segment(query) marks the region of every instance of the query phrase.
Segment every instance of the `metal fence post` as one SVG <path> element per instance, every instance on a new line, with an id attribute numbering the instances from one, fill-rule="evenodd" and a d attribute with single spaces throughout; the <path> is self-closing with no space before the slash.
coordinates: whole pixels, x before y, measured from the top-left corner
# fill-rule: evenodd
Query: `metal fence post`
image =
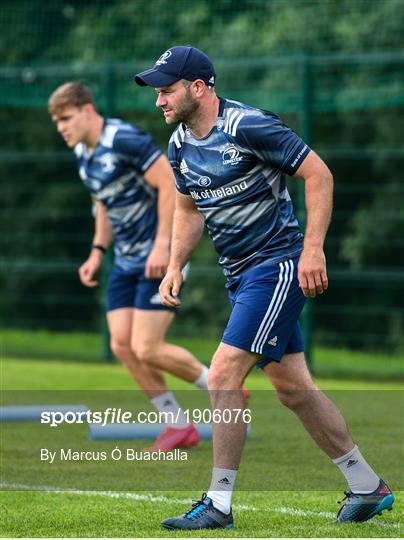
<path id="1" fill-rule="evenodd" d="M 106 294 L 108 277 L 113 261 L 113 255 L 112 248 L 109 248 L 105 256 L 105 260 L 102 269 L 101 276 L 102 314 L 101 326 L 102 330 L 102 355 L 105 361 L 112 361 L 113 357 L 110 345 L 110 336 L 106 318 Z M 109 63 L 105 65 L 103 76 L 103 82 L 102 86 L 104 90 L 103 93 L 103 116 L 107 118 L 115 115 L 116 82 L 113 65 Z"/>
<path id="2" fill-rule="evenodd" d="M 313 94 L 313 85 L 311 69 L 311 60 L 309 54 L 304 54 L 301 61 L 300 71 L 301 73 L 301 100 L 300 123 L 300 132 L 303 140 L 310 146 L 312 142 L 312 116 Z M 310 367 L 313 367 L 312 327 L 313 311 L 313 302 L 308 298 L 302 313 L 301 320 L 305 342 L 305 352 L 307 361 Z M 306 222 L 305 201 L 305 188 L 303 183 L 300 183 L 298 191 L 298 215 L 301 226 L 305 229 Z"/>

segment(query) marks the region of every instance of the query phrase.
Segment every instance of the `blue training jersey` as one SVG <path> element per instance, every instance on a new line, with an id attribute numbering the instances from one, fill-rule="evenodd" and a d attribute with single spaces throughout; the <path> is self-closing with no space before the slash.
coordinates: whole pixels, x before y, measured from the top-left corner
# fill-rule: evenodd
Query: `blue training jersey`
<path id="1" fill-rule="evenodd" d="M 218 117 L 210 133 L 202 138 L 196 138 L 183 123 L 178 126 L 170 139 L 168 153 L 176 178 L 176 185 L 179 192 L 192 198 L 204 218 L 208 232 L 220 257 L 219 262 L 226 276 L 230 278 L 260 264 L 272 264 L 298 254 L 302 248 L 303 236 L 293 212 L 293 206 L 285 182 L 285 174 L 293 175 L 310 151 L 309 147 L 273 113 L 254 108 L 235 101 L 221 99 Z"/>
<path id="2" fill-rule="evenodd" d="M 114 248 L 115 252 L 115 263 L 125 271 L 130 272 L 142 268 L 153 246 L 157 228 L 157 191 L 144 178 L 144 174 L 162 153 L 148 133 L 133 125 L 118 119 L 106 119 L 101 137 L 93 152 L 89 153 L 87 146 L 80 142 L 74 149 L 81 179 L 96 200 L 101 201 L 105 206 L 107 215 L 112 225 L 115 238 Z"/>

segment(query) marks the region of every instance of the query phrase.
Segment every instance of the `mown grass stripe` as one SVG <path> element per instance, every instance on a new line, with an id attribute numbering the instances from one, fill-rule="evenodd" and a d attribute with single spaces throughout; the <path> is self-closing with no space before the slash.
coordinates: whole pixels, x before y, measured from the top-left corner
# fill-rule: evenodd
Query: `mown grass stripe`
<path id="1" fill-rule="evenodd" d="M 180 499 L 146 493 L 142 494 L 125 492 L 95 491 L 89 491 L 74 489 L 63 489 L 51 486 L 32 486 L 20 484 L 12 484 L 1 482 L 0 486 L 8 490 L 41 491 L 58 494 L 69 494 L 106 497 L 127 499 L 141 501 L 160 502 L 172 504 L 189 504 L 192 499 Z M 317 517 L 329 519 L 335 518 L 335 514 L 330 512 L 320 512 L 289 507 L 267 508 L 260 508 L 250 505 L 243 505 L 235 504 L 232 509 L 240 511 L 251 511 L 270 512 L 305 517 Z M 370 521 L 366 523 L 368 524 L 381 527 L 400 528 L 401 523 L 388 523 L 380 521 Z"/>

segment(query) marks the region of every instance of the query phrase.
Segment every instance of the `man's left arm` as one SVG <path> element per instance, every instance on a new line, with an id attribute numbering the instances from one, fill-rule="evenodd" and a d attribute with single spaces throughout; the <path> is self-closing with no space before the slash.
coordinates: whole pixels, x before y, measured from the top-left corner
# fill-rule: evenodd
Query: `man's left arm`
<path id="1" fill-rule="evenodd" d="M 158 226 L 154 246 L 147 259 L 145 270 L 145 277 L 149 279 L 160 279 L 165 275 L 168 264 L 170 246 L 175 199 L 175 183 L 174 174 L 166 155 L 161 155 L 144 174 L 146 181 L 158 191 Z"/>
<path id="2" fill-rule="evenodd" d="M 318 294 L 322 294 L 328 288 L 328 281 L 324 248 L 325 237 L 331 220 L 333 189 L 333 177 L 327 166 L 316 153 L 311 150 L 294 175 L 300 177 L 305 181 L 305 196 L 307 219 L 303 249 L 298 266 L 298 275 L 299 285 L 306 297 L 314 297 Z"/>

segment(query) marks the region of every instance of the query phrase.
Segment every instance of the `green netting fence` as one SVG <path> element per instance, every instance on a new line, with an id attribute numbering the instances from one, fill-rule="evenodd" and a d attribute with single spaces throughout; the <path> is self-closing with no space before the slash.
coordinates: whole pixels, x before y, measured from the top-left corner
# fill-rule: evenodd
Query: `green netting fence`
<path id="1" fill-rule="evenodd" d="M 77 267 L 87 256 L 93 228 L 90 199 L 77 176 L 73 157 L 56 133 L 46 111 L 47 97 L 58 85 L 68 80 L 79 79 L 91 86 L 102 114 L 128 119 L 151 131 L 164 150 L 171 132 L 154 106 L 154 90 L 136 88 L 132 80 L 134 72 L 149 66 L 170 45 L 190 43 L 205 50 L 214 60 L 218 74 L 218 94 L 279 113 L 328 163 L 335 176 L 335 210 L 326 246 L 331 286 L 326 295 L 310 303 L 307 330 L 317 344 L 397 353 L 404 350 L 404 238 L 403 174 L 404 164 L 403 128 L 404 98 L 404 2 L 400 0 L 298 1 L 165 1 L 42 1 L 2 1 L 0 16 L 0 45 L 3 60 L 0 69 L 0 117 L 2 121 L 0 159 L 2 198 L 0 254 L 1 327 L 96 332 L 102 328 L 102 293 L 82 287 L 77 278 Z M 179 335 L 220 337 L 229 310 L 216 257 L 206 237 L 195 255 L 184 306 L 173 331 Z M 304 218 L 301 182 L 291 178 L 288 184 L 300 218 Z"/>

